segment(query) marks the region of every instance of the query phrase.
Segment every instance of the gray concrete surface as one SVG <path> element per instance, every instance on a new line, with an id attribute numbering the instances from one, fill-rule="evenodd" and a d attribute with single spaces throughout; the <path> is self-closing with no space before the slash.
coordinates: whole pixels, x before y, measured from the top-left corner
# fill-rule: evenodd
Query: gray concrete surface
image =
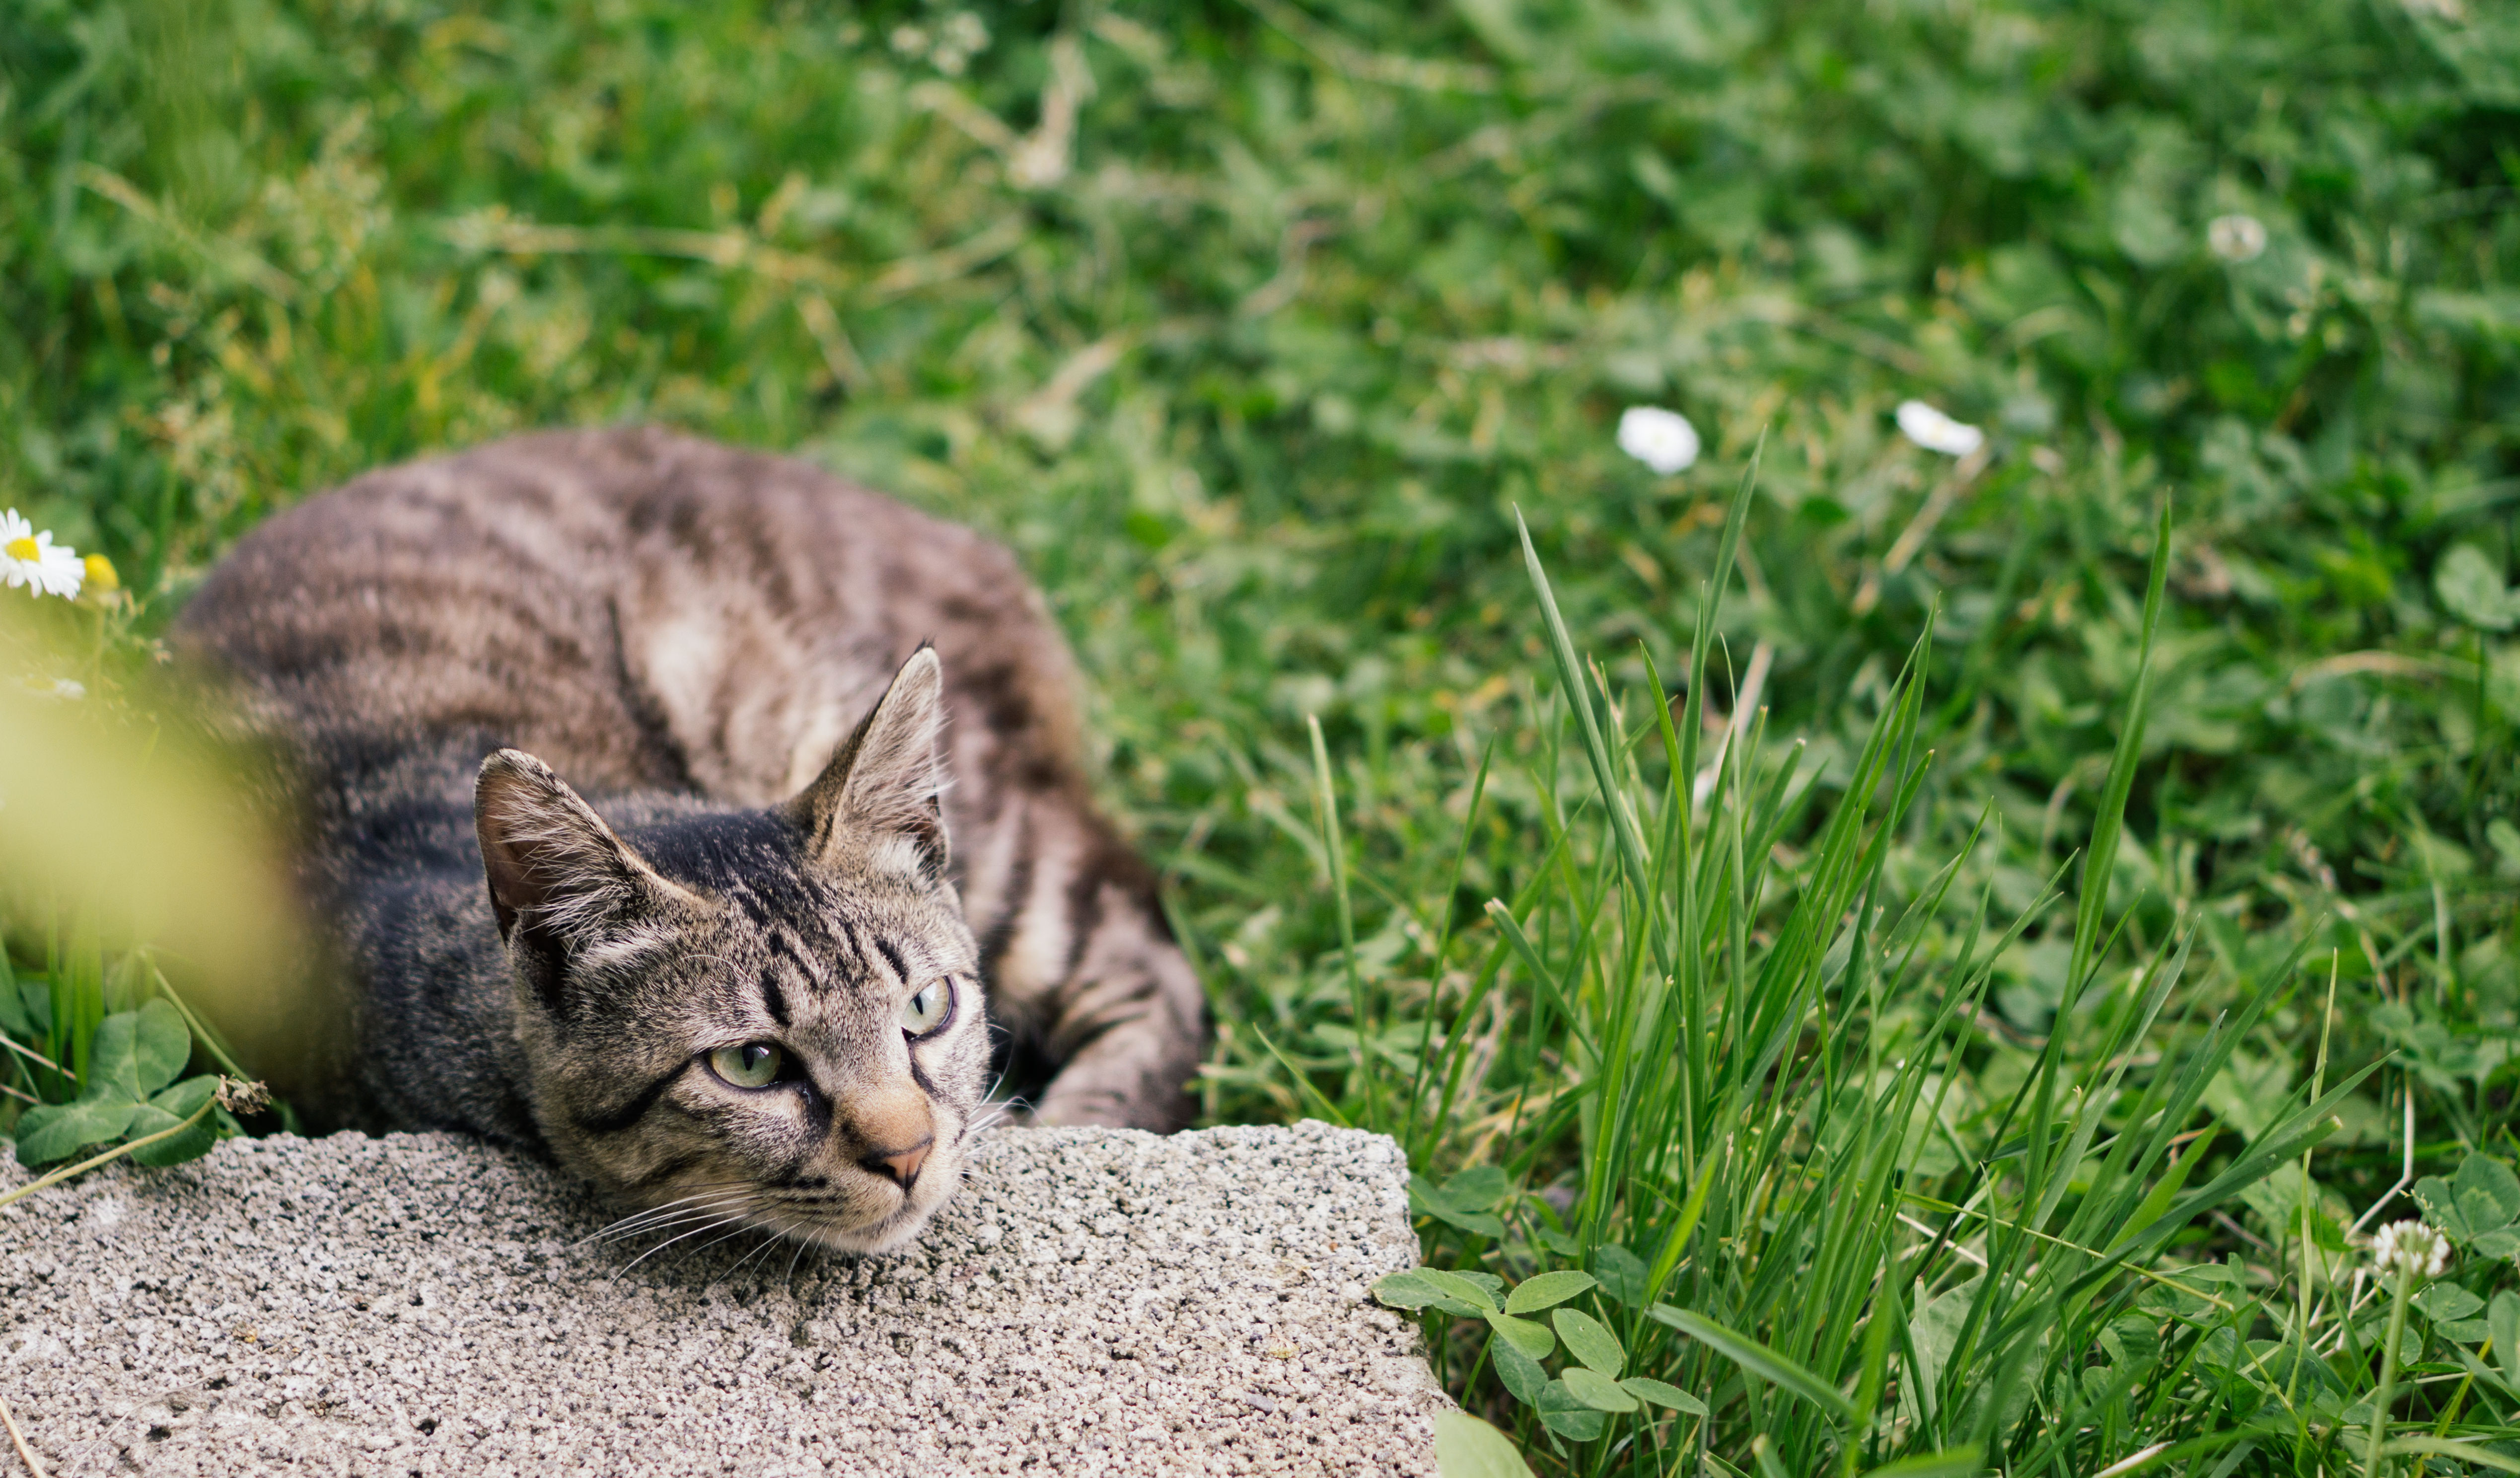
<path id="1" fill-rule="evenodd" d="M 969 1183 L 917 1244 L 901 1254 L 852 1259 L 742 1234 L 711 1248 L 698 1236 L 636 1263 L 661 1236 L 591 1243 L 609 1214 L 536 1163 L 453 1137 L 230 1141 L 202 1162 L 159 1172 L 113 1167 L 0 1210 L 0 1391 L 53 1474 L 732 1474 L 760 1478 L 811 1473 L 1432 1474 L 1431 1415 L 1445 1409 L 1406 1322 L 1370 1302 L 1364 1285 L 1416 1260 L 1401 1156 L 1388 1139 L 1311 1123 L 1154 1137 L 1127 1131 L 998 1131 L 984 1143 Z"/>

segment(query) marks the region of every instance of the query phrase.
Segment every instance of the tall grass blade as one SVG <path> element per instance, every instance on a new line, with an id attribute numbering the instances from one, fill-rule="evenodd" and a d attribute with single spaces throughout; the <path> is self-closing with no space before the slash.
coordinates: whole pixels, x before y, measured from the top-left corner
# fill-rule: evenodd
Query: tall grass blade
<path id="1" fill-rule="evenodd" d="M 1856 1410 L 1848 1398 L 1801 1365 L 1740 1333 L 1691 1311 L 1657 1305 L 1650 1310 L 1651 1317 L 1707 1345 L 1749 1373 L 1795 1394 L 1840 1421 L 1852 1420 Z"/>

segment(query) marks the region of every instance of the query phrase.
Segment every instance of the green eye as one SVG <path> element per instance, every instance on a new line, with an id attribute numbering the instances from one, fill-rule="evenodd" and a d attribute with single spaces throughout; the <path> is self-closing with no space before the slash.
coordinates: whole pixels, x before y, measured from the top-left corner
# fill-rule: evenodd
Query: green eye
<path id="1" fill-rule="evenodd" d="M 937 1031 L 951 1018 L 956 999 L 951 977 L 942 977 L 926 985 L 904 1005 L 900 1016 L 902 1028 L 913 1037 L 922 1037 Z"/>
<path id="2" fill-rule="evenodd" d="M 712 1071 L 732 1086 L 748 1089 L 767 1087 L 777 1079 L 785 1062 L 785 1053 L 781 1048 L 767 1043 L 750 1043 L 717 1049 L 709 1054 L 708 1061 Z"/>

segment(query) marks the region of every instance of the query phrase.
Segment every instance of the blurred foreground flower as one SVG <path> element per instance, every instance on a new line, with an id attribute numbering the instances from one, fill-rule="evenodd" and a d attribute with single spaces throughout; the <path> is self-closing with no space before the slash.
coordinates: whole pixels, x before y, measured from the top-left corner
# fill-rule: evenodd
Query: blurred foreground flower
<path id="1" fill-rule="evenodd" d="M 1984 442 L 1984 434 L 1979 427 L 1956 421 L 1938 409 L 1919 400 L 1909 400 L 1898 405 L 1895 415 L 1900 430 L 1913 443 L 1927 450 L 1956 457 L 1964 457 L 1978 450 Z"/>
<path id="2" fill-rule="evenodd" d="M 51 532 L 38 532 L 14 509 L 0 511 L 0 577 L 10 589 L 32 587 L 36 593 L 70 598 L 77 596 L 85 576 L 85 566 L 72 549 L 53 546 Z"/>
<path id="3" fill-rule="evenodd" d="M 1617 432 L 1617 446 L 1660 475 L 1669 475 L 1689 468 L 1697 459 L 1701 449 L 1700 437 L 1691 424 L 1679 413 L 1658 407 L 1633 406 L 1622 414 Z"/>
<path id="4" fill-rule="evenodd" d="M 2262 254 L 2268 245 L 2268 234 L 2264 225 L 2251 215 L 2234 213 L 2217 217 L 2208 223 L 2206 236 L 2209 248 L 2216 256 L 2234 264 L 2249 262 Z"/>
<path id="5" fill-rule="evenodd" d="M 2447 1269 L 2450 1252 L 2448 1237 L 2419 1220 L 2407 1219 L 2382 1227 L 2373 1237 L 2371 1252 L 2375 1268 L 2386 1276 L 2409 1273 L 2437 1278 Z"/>

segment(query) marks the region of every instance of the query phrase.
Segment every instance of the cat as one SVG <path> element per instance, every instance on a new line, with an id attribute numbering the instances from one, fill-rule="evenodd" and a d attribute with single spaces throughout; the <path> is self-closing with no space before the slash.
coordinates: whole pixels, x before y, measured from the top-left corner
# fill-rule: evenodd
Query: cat
<path id="1" fill-rule="evenodd" d="M 544 1152 L 620 1201 L 862 1252 L 900 1245 L 953 1191 L 986 1104 L 994 1061 L 1050 1070 L 1032 1115 L 1038 1123 L 1180 1128 L 1207 1030 L 1202 993 L 1164 920 L 1152 875 L 1092 804 L 1068 653 L 1040 598 L 1006 549 L 803 464 L 650 428 L 535 433 L 370 473 L 270 519 L 237 543 L 181 612 L 170 638 L 218 732 L 265 756 L 263 788 L 290 819 L 293 873 L 317 944 L 309 973 L 341 981 L 288 1090 L 320 1127 L 460 1130 Z"/>

